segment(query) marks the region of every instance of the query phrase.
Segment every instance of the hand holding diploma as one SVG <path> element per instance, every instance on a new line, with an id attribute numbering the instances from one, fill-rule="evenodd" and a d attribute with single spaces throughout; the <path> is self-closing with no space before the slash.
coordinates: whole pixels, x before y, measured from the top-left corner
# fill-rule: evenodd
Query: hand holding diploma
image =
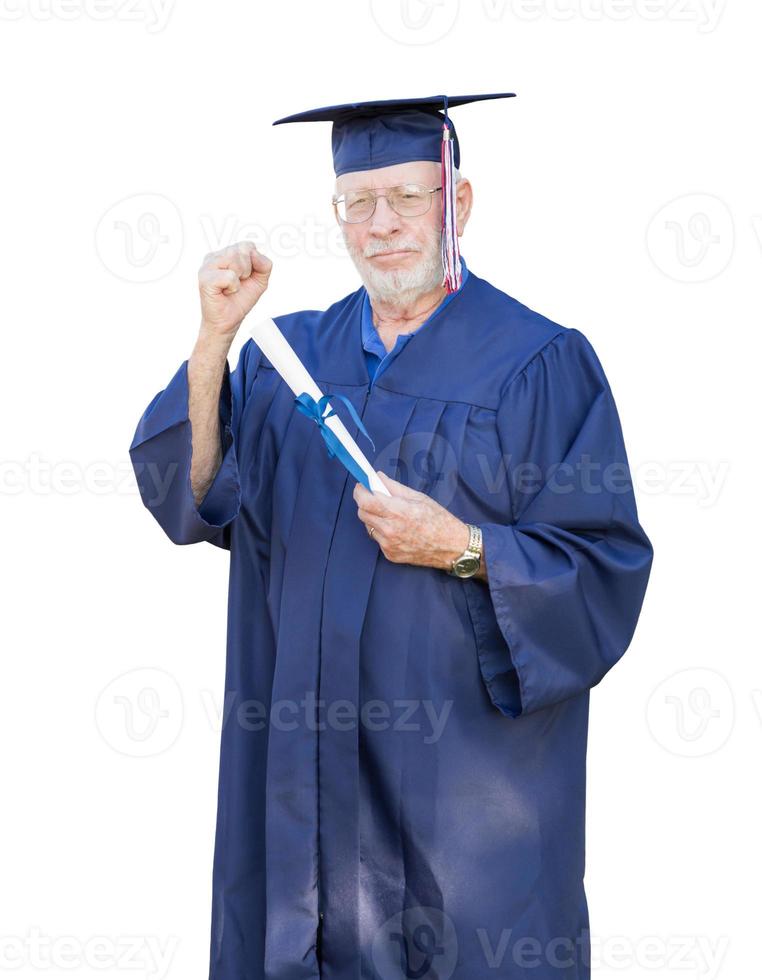
<path id="1" fill-rule="evenodd" d="M 468 525 L 428 495 L 391 478 L 379 470 L 380 477 L 391 494 L 385 498 L 370 493 L 361 485 L 354 486 L 353 496 L 358 508 L 357 515 L 369 531 L 373 528 L 373 537 L 388 560 L 395 563 L 416 565 L 448 570 L 452 562 L 466 550 L 470 537 Z M 487 577 L 486 569 L 482 568 L 478 574 L 485 582 Z"/>

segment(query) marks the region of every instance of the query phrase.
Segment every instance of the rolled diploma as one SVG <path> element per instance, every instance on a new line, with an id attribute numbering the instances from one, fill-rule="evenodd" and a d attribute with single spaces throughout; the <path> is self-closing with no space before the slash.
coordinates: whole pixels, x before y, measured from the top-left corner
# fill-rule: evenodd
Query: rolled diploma
<path id="1" fill-rule="evenodd" d="M 266 319 L 254 325 L 249 332 L 251 336 L 288 386 L 297 396 L 305 391 L 317 402 L 323 394 L 293 349 L 272 319 Z M 367 475 L 372 491 L 384 495 L 391 496 L 371 465 L 338 416 L 334 414 L 325 420 L 325 424 L 334 432 L 348 452 Z"/>

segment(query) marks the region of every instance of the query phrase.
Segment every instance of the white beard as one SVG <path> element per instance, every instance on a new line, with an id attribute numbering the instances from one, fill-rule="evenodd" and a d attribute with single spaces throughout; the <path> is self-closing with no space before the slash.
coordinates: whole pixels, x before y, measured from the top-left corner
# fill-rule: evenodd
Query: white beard
<path id="1" fill-rule="evenodd" d="M 371 300 L 383 302 L 393 306 L 406 306 L 422 295 L 432 291 L 443 283 L 444 271 L 441 258 L 441 230 L 437 229 L 422 248 L 419 242 L 401 240 L 376 242 L 367 246 L 364 252 L 355 249 L 345 239 L 345 244 Z M 395 249 L 410 249 L 420 253 L 420 257 L 412 267 L 386 270 L 375 267 L 368 256 Z"/>

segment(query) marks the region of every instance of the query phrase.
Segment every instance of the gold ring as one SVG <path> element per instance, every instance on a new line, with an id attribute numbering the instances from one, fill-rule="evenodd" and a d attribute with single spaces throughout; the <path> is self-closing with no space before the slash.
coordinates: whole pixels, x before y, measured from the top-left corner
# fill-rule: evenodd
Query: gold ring
<path id="1" fill-rule="evenodd" d="M 372 538 L 375 530 L 375 528 L 371 526 L 368 530 L 368 533 L 371 538 Z"/>

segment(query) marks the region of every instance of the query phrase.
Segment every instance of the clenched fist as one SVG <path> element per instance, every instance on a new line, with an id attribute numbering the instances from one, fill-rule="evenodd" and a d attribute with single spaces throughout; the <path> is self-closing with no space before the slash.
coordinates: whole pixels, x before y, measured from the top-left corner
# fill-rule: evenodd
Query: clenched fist
<path id="1" fill-rule="evenodd" d="M 232 340 L 244 319 L 266 290 L 273 262 L 257 250 L 253 242 L 243 241 L 207 255 L 199 271 L 199 287 L 202 311 L 202 326 L 208 332 L 223 340 Z"/>

